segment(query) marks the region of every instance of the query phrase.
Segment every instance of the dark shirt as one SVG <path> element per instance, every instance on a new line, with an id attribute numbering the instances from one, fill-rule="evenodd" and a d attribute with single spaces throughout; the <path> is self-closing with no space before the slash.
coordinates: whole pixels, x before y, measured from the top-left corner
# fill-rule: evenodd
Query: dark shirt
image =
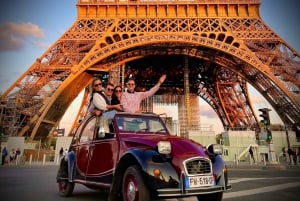
<path id="1" fill-rule="evenodd" d="M 253 154 L 253 152 L 251 148 L 250 147 L 249 152 L 252 156 Z"/>
<path id="2" fill-rule="evenodd" d="M 117 97 L 115 97 L 113 96 L 111 101 L 111 105 L 116 105 L 120 104 L 120 102 Z"/>

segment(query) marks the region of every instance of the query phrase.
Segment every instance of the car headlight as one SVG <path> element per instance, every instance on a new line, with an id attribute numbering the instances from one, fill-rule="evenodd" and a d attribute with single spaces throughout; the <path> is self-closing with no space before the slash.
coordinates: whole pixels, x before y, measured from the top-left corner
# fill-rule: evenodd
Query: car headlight
<path id="1" fill-rule="evenodd" d="M 209 153 L 216 155 L 222 155 L 223 151 L 222 145 L 218 144 L 212 144 L 210 145 L 209 145 L 207 149 Z"/>
<path id="2" fill-rule="evenodd" d="M 168 141 L 159 141 L 157 145 L 158 149 L 158 152 L 161 154 L 170 154 L 171 152 L 171 143 Z"/>

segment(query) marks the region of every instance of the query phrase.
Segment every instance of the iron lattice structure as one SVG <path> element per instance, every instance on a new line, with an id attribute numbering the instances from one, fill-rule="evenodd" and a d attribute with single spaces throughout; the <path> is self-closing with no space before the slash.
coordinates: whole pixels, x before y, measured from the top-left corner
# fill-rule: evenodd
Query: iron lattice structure
<path id="1" fill-rule="evenodd" d="M 189 94 L 196 94 L 205 100 L 213 109 L 222 121 L 224 127 L 247 127 L 256 128 L 258 124 L 249 96 L 247 85 L 248 82 L 265 97 L 284 121 L 289 124 L 298 125 L 300 121 L 299 77 L 300 73 L 299 54 L 263 22 L 259 14 L 260 0 L 175 0 L 171 1 L 147 0 L 78 0 L 77 4 L 78 14 L 76 21 L 53 45 L 30 66 L 28 70 L 13 83 L 1 96 L 1 130 L 12 136 L 29 136 L 33 139 L 47 136 L 52 128 L 56 127 L 68 107 L 73 100 L 82 90 L 86 91 L 77 120 L 86 114 L 86 103 L 88 99 L 88 85 L 95 74 L 109 75 L 109 79 L 115 83 L 123 83 L 126 76 L 132 69 L 145 72 L 157 72 L 166 71 L 168 79 L 159 93 L 167 94 L 163 100 L 177 100 L 184 108 L 180 124 L 190 125 L 190 116 L 193 111 Z M 152 84 L 147 77 L 140 76 L 139 86 L 147 88 L 147 84 Z M 144 64 L 146 59 L 157 62 L 151 64 L 150 71 Z M 183 99 L 172 98 L 170 94 L 184 95 Z M 176 59 L 182 58 L 177 64 L 170 62 Z M 153 84 L 159 77 L 153 77 Z"/>

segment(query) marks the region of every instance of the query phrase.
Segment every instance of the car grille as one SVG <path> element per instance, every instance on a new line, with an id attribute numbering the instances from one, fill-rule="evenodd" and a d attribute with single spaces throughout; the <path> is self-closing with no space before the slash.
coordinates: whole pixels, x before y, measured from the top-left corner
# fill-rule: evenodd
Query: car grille
<path id="1" fill-rule="evenodd" d="M 185 162 L 185 167 L 188 175 L 196 174 L 206 174 L 211 173 L 211 164 L 210 160 L 203 158 L 194 158 L 196 159 L 189 160 Z"/>

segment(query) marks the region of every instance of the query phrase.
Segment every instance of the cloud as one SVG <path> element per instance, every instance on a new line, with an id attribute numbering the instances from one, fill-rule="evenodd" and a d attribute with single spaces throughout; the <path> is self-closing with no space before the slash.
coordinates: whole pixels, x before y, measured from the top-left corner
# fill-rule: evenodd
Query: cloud
<path id="1" fill-rule="evenodd" d="M 44 43 L 36 41 L 37 42 L 32 43 L 34 44 L 34 46 L 43 48 L 44 49 L 50 48 L 48 47 L 51 46 L 47 43 Z"/>
<path id="2" fill-rule="evenodd" d="M 30 23 L 21 23 L 19 24 L 10 22 L 10 23 L 1 24 L 0 27 L 0 51 L 16 51 L 22 49 L 25 45 L 25 43 L 33 37 L 33 38 L 40 39 L 44 38 L 45 35 L 43 30 L 37 25 Z"/>

